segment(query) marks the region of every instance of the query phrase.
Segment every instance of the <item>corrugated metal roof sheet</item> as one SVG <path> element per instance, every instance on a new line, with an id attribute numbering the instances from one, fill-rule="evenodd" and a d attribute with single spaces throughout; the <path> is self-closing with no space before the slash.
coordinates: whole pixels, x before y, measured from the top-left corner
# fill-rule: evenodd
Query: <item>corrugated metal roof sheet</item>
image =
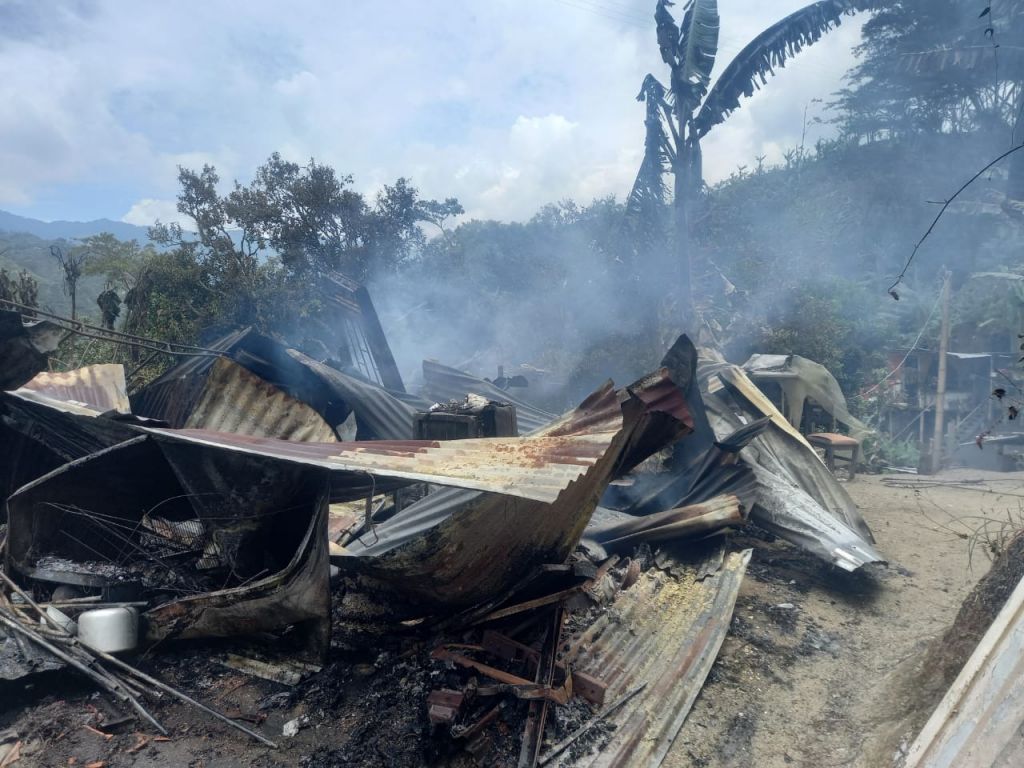
<path id="1" fill-rule="evenodd" d="M 28 391 L 65 405 L 77 406 L 98 413 L 114 411 L 124 414 L 130 413 L 130 405 L 126 390 L 124 367 L 119 364 L 97 364 L 65 372 L 41 372 L 16 391 L 19 396 L 25 396 Z"/>
<path id="2" fill-rule="evenodd" d="M 461 400 L 469 393 L 477 394 L 493 401 L 509 403 L 515 405 L 520 434 L 528 433 L 540 428 L 557 417 L 556 415 L 535 407 L 524 400 L 482 379 L 436 362 L 424 360 L 422 365 L 424 379 L 423 396 L 433 401 L 442 402 L 453 400 Z"/>
<path id="3" fill-rule="evenodd" d="M 351 413 L 355 413 L 359 440 L 403 440 L 413 438 L 413 414 L 417 406 L 428 408 L 429 404 L 402 393 L 394 393 L 323 364 L 266 336 L 245 329 L 228 335 L 209 345 L 252 373 L 315 410 L 330 426 L 337 428 Z M 161 419 L 176 428 L 186 426 L 216 359 L 208 356 L 186 360 L 131 397 L 133 409 L 138 414 Z"/>
<path id="4" fill-rule="evenodd" d="M 575 669 L 598 676 L 607 683 L 606 701 L 614 701 L 645 683 L 644 689 L 608 720 L 616 726 L 612 740 L 597 753 L 573 760 L 567 756 L 552 764 L 605 768 L 640 765 L 656 768 L 664 761 L 710 671 L 729 626 L 738 591 L 752 551 L 730 554 L 720 571 L 700 581 L 695 574 L 679 578 L 658 570 L 648 570 L 630 590 L 619 593 L 614 603 L 579 637 L 567 639 L 571 651 L 563 659 Z"/>
<path id="5" fill-rule="evenodd" d="M 174 427 L 182 427 L 187 421 L 190 413 L 203 388 L 207 376 L 217 358 L 208 355 L 186 358 L 140 390 L 134 393 L 130 399 L 133 413 L 162 420 Z M 227 357 L 247 337 L 253 332 L 249 327 L 229 333 L 208 344 L 208 349 L 224 352 Z"/>
<path id="6" fill-rule="evenodd" d="M 289 349 L 287 354 L 318 377 L 327 385 L 355 412 L 358 429 L 357 438 L 361 440 L 394 440 L 413 439 L 413 419 L 416 409 L 410 402 L 416 400 L 404 394 L 401 399 L 382 387 L 356 378 L 318 362 L 298 351 Z M 431 404 L 421 400 L 418 407 L 427 408 Z"/>
<path id="7" fill-rule="evenodd" d="M 526 498 L 448 488 L 431 494 L 378 526 L 373 533 L 347 545 L 351 567 L 371 575 L 406 597 L 411 595 L 429 606 L 464 607 L 505 597 L 542 563 L 563 562 L 578 542 L 605 485 L 621 468 L 630 466 L 690 429 L 689 415 L 681 394 L 663 372 L 617 393 L 610 383 L 589 397 L 579 407 L 538 433 L 512 441 L 521 444 L 569 441 L 574 447 L 580 438 L 599 438 L 602 443 L 613 435 L 599 459 L 567 485 L 549 504 Z M 503 443 L 506 438 L 481 441 L 454 441 L 448 444 L 455 450 L 468 443 Z"/>
<path id="8" fill-rule="evenodd" d="M 200 428 L 213 431 L 297 441 L 338 442 L 333 429 L 311 408 L 227 358 L 217 358 L 205 379 L 205 385 L 185 424 L 186 428 Z"/>
<path id="9" fill-rule="evenodd" d="M 911 747 L 905 768 L 1016 768 L 1024 764 L 1024 629 L 1024 580 L 1017 586 Z"/>
<path id="10" fill-rule="evenodd" d="M 589 431 L 599 432 L 617 429 L 623 418 L 622 402 L 634 396 L 643 406 L 644 414 L 633 414 L 636 420 L 634 427 L 620 453 L 613 474 L 619 475 L 689 430 L 692 424 L 692 418 L 682 394 L 663 369 L 619 392 L 608 382 L 590 396 L 574 410 L 551 422 L 529 437 L 559 437 Z M 477 503 L 476 495 L 472 490 L 442 489 L 410 505 L 378 528 L 372 543 L 356 542 L 350 547 L 355 555 L 378 556 L 439 524 L 462 506 Z"/>
<path id="11" fill-rule="evenodd" d="M 699 371 L 706 411 L 720 440 L 755 419 L 770 417 L 769 426 L 740 451 L 740 459 L 754 471 L 758 488 L 757 499 L 750 512 L 751 519 L 762 527 L 847 571 L 853 571 L 869 563 L 884 562 L 883 556 L 875 549 L 870 530 L 855 503 L 807 442 L 738 367 L 717 361 L 702 359 Z"/>
<path id="12" fill-rule="evenodd" d="M 161 439 L 193 443 L 357 475 L 363 483 L 367 474 L 416 482 L 426 482 L 509 495 L 551 503 L 568 484 L 582 476 L 606 451 L 619 430 L 557 437 L 498 438 L 451 441 L 370 441 L 354 443 L 304 443 L 191 429 L 174 430 L 150 429 Z"/>

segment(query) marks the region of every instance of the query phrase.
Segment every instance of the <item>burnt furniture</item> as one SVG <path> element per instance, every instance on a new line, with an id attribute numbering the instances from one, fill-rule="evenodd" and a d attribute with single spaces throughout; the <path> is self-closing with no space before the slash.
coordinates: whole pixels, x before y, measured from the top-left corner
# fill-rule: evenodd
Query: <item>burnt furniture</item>
<path id="1" fill-rule="evenodd" d="M 859 441 L 849 436 L 837 433 L 814 433 L 806 436 L 808 441 L 812 446 L 823 448 L 825 453 L 825 465 L 834 473 L 838 462 L 845 464 L 848 470 L 850 480 L 854 480 L 860 445 Z"/>

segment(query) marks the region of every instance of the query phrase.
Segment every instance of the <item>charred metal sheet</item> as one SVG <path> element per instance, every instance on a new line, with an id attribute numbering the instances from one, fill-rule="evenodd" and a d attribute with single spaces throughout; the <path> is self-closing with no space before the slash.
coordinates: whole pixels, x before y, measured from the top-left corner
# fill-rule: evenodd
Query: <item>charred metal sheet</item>
<path id="1" fill-rule="evenodd" d="M 679 578 L 658 570 L 648 570 L 630 590 L 619 593 L 613 605 L 579 636 L 569 640 L 570 652 L 562 659 L 572 667 L 601 677 L 607 684 L 607 699 L 616 701 L 645 683 L 643 689 L 607 720 L 616 726 L 612 740 L 597 753 L 573 760 L 567 754 L 550 764 L 606 768 L 639 765 L 655 768 L 664 762 L 713 664 L 727 632 L 742 579 L 750 557 L 750 550 L 729 555 L 719 572 L 700 581 L 691 572 Z"/>
<path id="2" fill-rule="evenodd" d="M 685 399 L 692 421 L 692 435 L 672 445 L 671 453 L 655 467 L 648 466 L 631 474 L 620 483 L 609 487 L 602 499 L 602 505 L 636 516 L 658 513 L 665 510 L 699 504 L 724 494 L 737 495 L 745 509 L 751 509 L 757 497 L 757 486 L 751 469 L 738 460 L 738 452 L 765 427 L 765 423 L 755 422 L 741 426 L 733 433 L 719 440 L 711 427 L 701 393 L 697 373 L 697 351 L 687 336 L 680 335 L 665 356 L 662 365 Z"/>
<path id="3" fill-rule="evenodd" d="M 15 632 L 11 632 L 5 627 L 0 627 L 0 681 L 12 681 L 38 673 L 60 669 L 65 665 L 51 654 L 44 650 L 34 643 L 27 641 Z"/>
<path id="4" fill-rule="evenodd" d="M 711 360 L 702 363 L 700 373 L 708 415 L 716 432 L 722 435 L 740 428 L 751 419 L 770 418 L 770 426 L 740 452 L 740 457 L 755 473 L 758 489 L 757 501 L 751 510 L 751 519 L 759 525 L 845 570 L 853 571 L 867 564 L 885 560 L 874 547 L 870 530 L 853 501 L 802 436 L 792 434 L 792 427 L 738 367 Z"/>
<path id="5" fill-rule="evenodd" d="M 99 587 L 109 583 L 139 583 L 158 605 L 145 614 L 148 640 L 246 634 L 308 621 L 315 626 L 317 645 L 323 649 L 328 629 L 327 474 L 321 470 L 233 454 L 210 457 L 187 445 L 168 456 L 154 437 L 143 435 L 62 466 L 21 488 L 8 499 L 9 518 L 7 568 L 31 578 Z"/>
<path id="6" fill-rule="evenodd" d="M 114 412 L 117 418 L 109 418 L 93 408 L 59 399 L 27 388 L 0 393 L 0 501 L 19 487 L 68 462 L 134 437 L 138 434 Z M 93 392 L 93 398 L 101 405 L 111 402 Z M 4 514 L 0 508 L 0 520 Z M 58 394 L 50 389 L 51 395 Z"/>
<path id="7" fill-rule="evenodd" d="M 718 375 L 735 401 L 756 417 L 760 415 L 771 418 L 774 429 L 765 432 L 761 441 L 771 444 L 774 451 L 801 487 L 825 509 L 833 514 L 869 542 L 874 543 L 873 536 L 859 509 L 845 489 L 827 468 L 819 455 L 803 436 L 791 429 L 786 429 L 782 424 L 789 426 L 784 417 L 739 368 L 730 365 L 727 369 L 718 371 Z"/>
<path id="8" fill-rule="evenodd" d="M 130 405 L 126 391 L 124 367 L 119 364 L 97 364 L 65 372 L 41 372 L 14 392 L 26 399 L 36 399 L 36 395 L 45 398 L 44 403 L 62 409 L 71 407 L 82 408 L 97 414 L 111 412 L 130 414 Z"/>
<path id="9" fill-rule="evenodd" d="M 1015 768 L 1024 764 L 1024 580 L 1017 586 L 909 750 L 905 768 L 959 768 L 964 765 L 981 768 Z"/>
<path id="10" fill-rule="evenodd" d="M 356 378 L 318 362 L 295 350 L 287 350 L 291 358 L 309 370 L 318 378 L 343 402 L 356 414 L 357 440 L 400 440 L 413 438 L 413 418 L 417 408 L 429 407 L 430 403 L 402 393 L 394 393 L 379 386 Z"/>
<path id="11" fill-rule="evenodd" d="M 204 387 L 185 424 L 186 428 L 200 428 L 220 432 L 297 441 L 337 442 L 334 431 L 316 411 L 227 358 L 217 358 L 205 379 Z"/>
<path id="12" fill-rule="evenodd" d="M 507 391 L 499 388 L 485 380 L 433 361 L 424 360 L 422 365 L 424 381 L 423 396 L 434 402 L 444 402 L 464 399 L 467 394 L 475 394 L 480 395 L 491 401 L 508 403 L 516 406 L 516 413 L 520 434 L 526 434 L 538 429 L 555 419 L 556 415 L 535 407 L 526 401 Z"/>
<path id="13" fill-rule="evenodd" d="M 703 503 L 638 517 L 626 516 L 622 520 L 597 526 L 590 525 L 585 533 L 585 537 L 594 541 L 607 549 L 618 551 L 645 542 L 651 543 L 684 538 L 703 536 L 726 527 L 740 525 L 746 520 L 737 496 L 723 495 Z"/>
<path id="14" fill-rule="evenodd" d="M 654 451 L 663 445 L 652 442 L 654 434 L 673 440 L 689 428 L 675 419 L 688 416 L 675 386 L 659 389 L 666 381 L 660 373 L 638 390 L 658 396 L 649 396 L 650 406 L 628 388 L 618 393 L 609 385 L 600 389 L 569 414 L 519 442 L 576 440 L 601 436 L 603 455 L 549 499 L 525 498 L 521 488 L 516 494 L 477 493 L 449 488 L 433 493 L 347 545 L 344 563 L 431 607 L 468 607 L 504 595 L 529 575 L 537 564 L 563 562 L 580 539 L 606 483 L 623 467 L 646 458 L 642 451 Z M 475 441 L 455 441 L 453 448 Z M 495 444 L 503 441 L 494 439 L 483 442 Z"/>
<path id="15" fill-rule="evenodd" d="M 25 321 L 19 312 L 0 309 L 0 390 L 16 389 L 41 371 L 47 368 L 48 354 L 55 351 L 64 332 L 58 325 L 47 321 Z"/>
<path id="16" fill-rule="evenodd" d="M 228 335 L 212 343 L 210 347 L 291 397 L 310 406 L 336 431 L 354 412 L 358 426 L 357 438 L 361 440 L 412 439 L 412 415 L 417 407 L 430 405 L 404 393 L 394 393 L 318 362 L 250 329 L 245 329 Z M 173 428 L 185 427 L 202 394 L 216 358 L 208 356 L 186 360 L 132 396 L 132 409 L 136 413 L 166 421 Z"/>

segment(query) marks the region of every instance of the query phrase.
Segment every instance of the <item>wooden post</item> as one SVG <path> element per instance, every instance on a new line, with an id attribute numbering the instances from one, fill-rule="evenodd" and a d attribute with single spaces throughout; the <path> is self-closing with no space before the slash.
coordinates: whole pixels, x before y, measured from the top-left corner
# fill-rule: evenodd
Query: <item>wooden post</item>
<path id="1" fill-rule="evenodd" d="M 950 329 L 950 321 L 949 312 L 951 273 L 946 270 L 942 292 L 942 315 L 940 337 L 934 426 L 931 448 L 931 471 L 936 472 L 942 468 L 945 450 L 944 423 L 947 368 L 947 357 Z"/>

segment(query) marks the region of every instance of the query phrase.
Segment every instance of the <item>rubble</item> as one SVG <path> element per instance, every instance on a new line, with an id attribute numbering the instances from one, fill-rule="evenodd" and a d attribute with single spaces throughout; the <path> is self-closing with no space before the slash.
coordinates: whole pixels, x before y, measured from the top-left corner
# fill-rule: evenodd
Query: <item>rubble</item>
<path id="1" fill-rule="evenodd" d="M 34 373 L 0 395 L 4 497 L 4 590 L 0 590 L 0 677 L 11 679 L 62 666 L 74 669 L 162 735 L 167 733 L 142 700 L 158 690 L 273 747 L 273 740 L 143 671 L 122 659 L 76 637 L 73 625 L 99 613 L 138 616 L 139 648 L 166 654 L 179 642 L 226 638 L 229 650 L 216 656 L 219 668 L 289 688 L 266 698 L 268 710 L 300 698 L 338 673 L 337 651 L 373 650 L 377 660 L 351 665 L 346 674 L 357 677 L 415 669 L 416 684 L 391 679 L 386 685 L 413 685 L 418 726 L 430 750 L 463 751 L 482 764 L 585 766 L 664 763 L 724 641 L 751 550 L 733 551 L 727 531 L 754 523 L 848 571 L 882 560 L 856 507 L 804 439 L 737 367 L 703 357 L 681 336 L 656 371 L 623 388 L 608 382 L 562 416 L 553 416 L 488 381 L 425 361 L 423 396 L 407 394 L 390 362 L 387 387 L 301 353 L 276 340 L 244 328 L 217 340 L 129 397 L 121 365 Z M 281 660 L 232 644 L 267 635 L 290 648 Z M 317 720 L 301 711 L 275 726 L 294 744 Z"/>

